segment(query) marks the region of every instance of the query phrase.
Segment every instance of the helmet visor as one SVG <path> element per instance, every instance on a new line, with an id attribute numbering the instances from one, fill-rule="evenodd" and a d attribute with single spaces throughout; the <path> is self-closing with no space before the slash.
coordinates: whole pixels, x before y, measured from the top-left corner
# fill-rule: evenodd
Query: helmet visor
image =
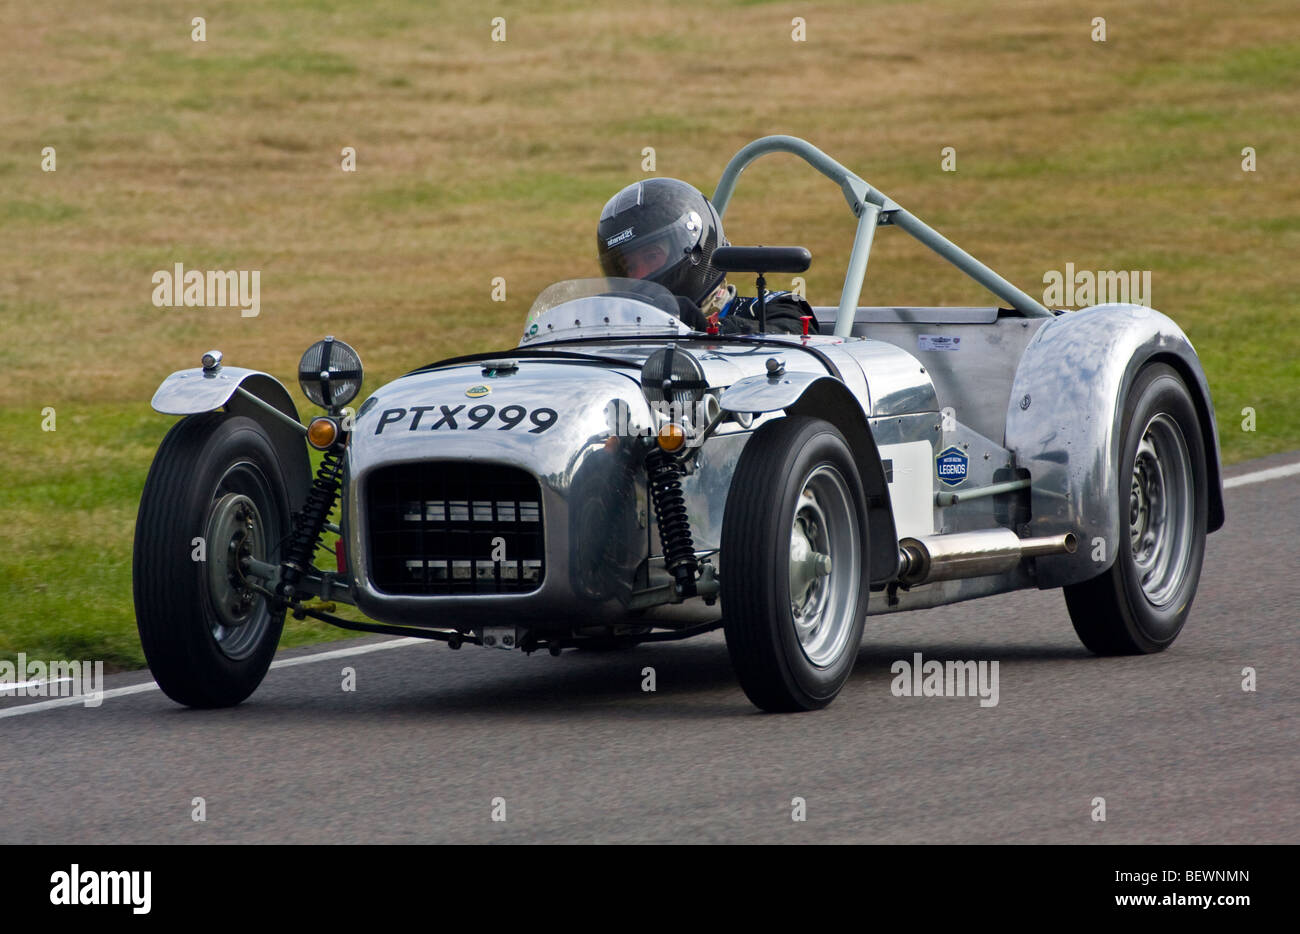
<path id="1" fill-rule="evenodd" d="M 613 277 L 654 280 L 676 268 L 700 247 L 703 234 L 703 223 L 699 214 L 694 210 L 686 212 L 670 224 L 648 232 L 639 231 L 633 226 L 604 238 L 600 245 L 600 263 L 606 276 Z"/>

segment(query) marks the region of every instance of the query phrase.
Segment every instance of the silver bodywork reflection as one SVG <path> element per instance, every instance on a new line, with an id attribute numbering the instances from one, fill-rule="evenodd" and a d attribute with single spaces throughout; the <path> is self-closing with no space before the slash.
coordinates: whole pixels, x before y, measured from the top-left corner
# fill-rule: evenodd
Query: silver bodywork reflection
<path id="1" fill-rule="evenodd" d="M 196 368 L 174 372 L 166 378 L 156 391 L 151 402 L 153 408 L 162 414 L 190 415 L 213 411 L 223 407 L 232 414 L 246 416 L 258 422 L 268 433 L 284 468 L 291 508 L 296 511 L 303 505 L 311 479 L 310 463 L 301 433 L 288 422 L 299 422 L 297 409 L 290 394 L 279 380 L 261 371 L 232 366 L 218 365 L 210 369 Z M 239 390 L 250 393 L 282 414 L 278 417 L 242 394 Z"/>
<path id="2" fill-rule="evenodd" d="M 667 582 L 643 467 L 645 444 L 655 420 L 640 389 L 639 370 L 648 355 L 663 345 L 662 335 L 644 341 L 583 342 L 580 351 L 603 359 L 592 363 L 521 358 L 516 368 L 497 371 L 471 364 L 416 373 L 381 388 L 362 409 L 348 453 L 344 519 L 355 597 L 361 609 L 377 619 L 443 628 L 496 622 L 596 626 L 626 621 L 634 593 Z M 1209 463 L 1211 531 L 1223 522 L 1217 437 L 1203 373 L 1187 338 L 1166 316 L 1145 307 L 1111 305 L 1030 322 L 996 317 L 960 326 L 928 309 L 859 310 L 869 319 L 856 327 L 881 338 L 785 337 L 751 345 L 683 335 L 676 344 L 696 357 L 728 410 L 762 413 L 746 429 L 728 419 L 691 457 L 682 485 L 698 554 L 715 562 L 732 474 L 753 431 L 790 408 L 837 369 L 850 405 L 859 405 L 875 446 L 926 442 L 934 453 L 955 445 L 969 456 L 968 476 L 956 490 L 977 488 L 1029 475 L 1032 489 L 933 509 L 936 534 L 1002 526 L 1036 537 L 1074 532 L 1081 542 L 1076 554 L 1038 557 L 1008 574 L 928 584 L 870 601 L 871 614 L 941 604 L 1025 586 L 1053 587 L 1094 577 L 1113 561 L 1120 526 L 1115 485 L 1122 401 L 1139 367 L 1152 358 L 1179 366 L 1202 411 Z M 364 486 L 369 470 L 392 463 L 470 460 L 515 466 L 539 477 L 542 490 L 548 573 L 541 589 L 529 595 L 399 596 L 379 593 L 369 581 Z M 161 412 L 189 414 L 225 408 L 262 421 L 282 452 L 296 509 L 308 484 L 308 462 L 300 439 L 236 390 L 238 386 L 296 420 L 297 413 L 284 386 L 263 372 L 228 366 L 176 372 L 159 387 L 152 404 Z M 384 411 L 422 405 L 469 403 L 468 387 L 490 385 L 493 405 L 550 406 L 560 414 L 556 426 L 537 435 L 521 430 L 409 430 L 410 420 L 377 430 Z M 918 333 L 962 336 L 961 353 L 909 353 Z M 696 601 L 651 609 L 655 621 L 697 619 L 708 612 Z M 626 299 L 585 300 L 603 312 Z M 1004 428 L 990 417 L 993 404 L 1004 405 Z M 1105 561 L 1093 561 L 1097 539 L 1107 542 Z M 770 358 L 782 364 L 777 381 L 766 373 Z M 552 310 L 567 321 L 566 305 Z"/>
<path id="3" fill-rule="evenodd" d="M 381 389 L 363 409 L 349 453 L 345 519 L 357 605 L 376 618 L 430 627 L 520 622 L 535 626 L 591 627 L 627 621 L 633 594 L 667 581 L 642 463 L 653 415 L 639 387 L 639 369 L 663 338 L 642 341 L 585 341 L 572 349 L 602 358 L 591 363 L 520 358 L 517 369 L 490 376 L 480 366 L 462 365 L 416 373 Z M 717 550 L 734 467 L 754 430 L 799 404 L 810 389 L 838 374 L 865 418 L 875 445 L 926 441 L 934 454 L 955 445 L 970 458 L 961 488 L 973 489 L 1030 475 L 1033 488 L 933 509 L 936 533 L 1007 527 L 1023 535 L 1078 534 L 1081 545 L 1075 554 L 1032 558 L 1007 574 L 929 584 L 898 593 L 894 603 L 872 596 L 870 613 L 938 604 L 1036 584 L 1046 587 L 1086 579 L 1105 569 L 1091 560 L 1093 535 L 1115 535 L 1119 520 L 1112 507 L 1117 411 L 1140 362 L 1159 354 L 1182 361 L 1194 393 L 1209 399 L 1198 363 L 1182 332 L 1160 313 L 1128 306 L 1111 306 L 1029 323 L 998 319 L 968 325 L 904 320 L 878 322 L 888 340 L 784 337 L 752 344 L 685 335 L 675 344 L 694 355 L 729 410 L 762 412 L 747 429 L 728 419 L 691 457 L 682 485 L 698 555 L 708 558 Z M 540 591 L 522 595 L 402 596 L 379 593 L 368 579 L 363 488 L 367 473 L 379 465 L 430 460 L 478 461 L 516 466 L 540 477 L 545 518 L 547 575 Z M 375 433 L 384 410 L 465 401 L 465 390 L 477 382 L 492 386 L 492 404 L 548 405 L 561 414 L 554 428 L 538 435 L 515 431 L 428 431 L 395 424 Z M 905 349 L 920 331 L 959 332 L 969 349 L 959 354 L 914 354 Z M 656 621 L 699 616 L 698 601 L 652 609 Z M 967 371 L 984 375 L 983 392 L 959 396 Z M 1005 405 L 1005 429 L 989 419 L 990 396 Z M 768 359 L 781 362 L 780 379 L 768 378 Z M 1217 481 L 1217 441 L 1212 441 L 1212 473 Z"/>
<path id="4" fill-rule="evenodd" d="M 1121 526 L 1117 482 L 1129 483 L 1129 470 L 1119 465 L 1121 424 L 1127 392 L 1142 365 L 1153 359 L 1168 361 L 1181 371 L 1200 413 L 1206 445 L 1209 488 L 1208 532 L 1222 526 L 1223 514 L 1218 436 L 1208 386 L 1192 345 L 1179 327 L 1167 316 L 1145 306 L 1110 304 L 1064 314 L 1040 328 L 1019 363 L 1006 416 L 1006 446 L 1015 452 L 1017 465 L 1028 469 L 1033 479 L 1031 534 L 1039 536 L 1074 530 L 1081 542 L 1076 554 L 1039 558 L 1036 562 L 1039 587 L 1056 587 L 1089 579 L 1105 571 L 1116 558 Z M 1094 561 L 1099 539 L 1105 550 L 1102 561 Z"/>
<path id="5" fill-rule="evenodd" d="M 1051 319 L 995 318 L 990 321 L 880 321 L 861 328 L 874 340 L 885 342 L 907 352 L 924 366 L 937 394 L 939 411 L 950 408 L 959 420 L 994 442 L 1002 442 L 1007 406 L 1018 362 L 1038 328 Z M 953 338 L 956 350 L 925 349 L 923 342 L 941 341 Z"/>
<path id="6" fill-rule="evenodd" d="M 783 373 L 778 376 L 753 376 L 740 380 L 723 392 L 719 400 L 723 409 L 733 412 L 765 413 L 784 409 L 795 403 L 814 381 L 831 377 L 813 372 Z"/>
<path id="7" fill-rule="evenodd" d="M 235 394 L 238 387 L 246 384 L 250 390 L 297 420 L 297 411 L 288 392 L 277 379 L 261 371 L 231 366 L 219 366 L 213 369 L 195 368 L 174 372 L 157 388 L 150 405 L 157 411 L 164 414 L 184 415 L 212 411 L 221 407 Z"/>
<path id="8" fill-rule="evenodd" d="M 662 337 L 644 342 L 583 342 L 581 352 L 602 358 L 590 364 L 558 359 L 519 358 L 516 369 L 492 371 L 470 363 L 414 373 L 382 388 L 363 405 L 348 449 L 343 522 L 357 607 L 377 619 L 431 627 L 474 626 L 510 623 L 579 629 L 626 621 L 633 592 L 663 584 L 662 549 L 649 500 L 643 464 L 654 416 L 641 391 L 638 372 L 647 355 L 662 346 Z M 365 487 L 370 471 L 393 464 L 443 461 L 479 461 L 516 467 L 537 476 L 541 485 L 547 571 L 540 589 L 531 593 L 464 596 L 419 596 L 382 593 L 372 583 L 368 551 Z M 766 372 L 768 358 L 778 359 L 791 386 L 805 388 L 830 377 L 827 362 L 838 369 L 865 419 L 875 398 L 884 412 L 909 404 L 934 407 L 934 390 L 921 367 L 899 349 L 870 341 L 814 338 L 750 345 L 695 336 L 677 342 L 700 361 L 710 386 L 727 387 Z M 719 547 L 726 503 L 735 466 L 754 429 L 784 413 L 777 411 L 759 417 L 746 429 L 729 419 L 690 457 L 682 486 L 697 551 L 705 558 Z M 490 395 L 474 398 L 495 405 L 547 406 L 559 413 L 555 426 L 537 435 L 524 430 L 431 429 L 432 416 L 412 430 L 413 418 L 396 419 L 398 410 L 467 403 L 466 390 L 490 387 Z M 700 608 L 693 604 L 655 608 L 655 620 L 699 618 Z M 782 398 L 783 406 L 796 402 L 801 391 Z M 812 345 L 822 356 L 801 349 Z"/>
<path id="9" fill-rule="evenodd" d="M 932 379 L 915 356 L 893 345 L 872 339 L 847 342 L 836 348 L 852 358 L 857 368 L 869 382 L 867 414 L 871 418 L 910 415 L 918 412 L 938 410 L 938 399 Z"/>
<path id="10" fill-rule="evenodd" d="M 752 431 L 735 430 L 720 434 L 705 444 L 691 464 L 691 472 L 683 478 L 682 485 L 692 523 L 693 538 L 697 551 L 713 551 L 720 547 L 725 504 L 730 488 L 730 481 L 743 448 L 752 435 Z M 662 550 L 656 525 L 652 542 L 655 557 L 661 558 Z"/>
<path id="11" fill-rule="evenodd" d="M 358 607 L 375 618 L 429 626 L 455 626 L 470 620 L 464 610 L 473 606 L 473 624 L 532 622 L 598 623 L 624 617 L 636 570 L 649 553 L 643 501 L 633 493 L 643 453 L 639 436 L 612 434 L 620 407 L 631 432 L 651 424 L 649 408 L 631 371 L 561 362 L 523 362 L 518 370 L 485 380 L 478 366 L 457 366 L 407 376 L 379 389 L 356 419 L 353 440 L 348 449 L 344 510 L 354 592 Z M 439 461 L 479 462 L 514 466 L 538 477 L 541 489 L 546 573 L 540 589 L 531 593 L 460 596 L 409 596 L 382 593 L 372 584 L 368 550 L 366 484 L 372 470 L 392 464 Z M 433 429 L 434 417 L 417 426 L 413 418 L 381 426 L 384 412 L 421 406 L 453 406 L 471 402 L 465 391 L 477 386 L 490 386 L 491 394 L 472 399 L 497 406 L 546 406 L 559 413 L 554 425 L 539 433 L 531 433 L 526 422 L 512 431 L 493 425 L 475 431 L 462 420 L 457 428 Z"/>

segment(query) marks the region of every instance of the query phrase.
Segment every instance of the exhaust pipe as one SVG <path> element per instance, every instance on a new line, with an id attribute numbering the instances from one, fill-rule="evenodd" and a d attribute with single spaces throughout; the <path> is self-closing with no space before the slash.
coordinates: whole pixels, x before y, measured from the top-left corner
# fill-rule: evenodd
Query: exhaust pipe
<path id="1" fill-rule="evenodd" d="M 1077 537 L 1071 532 L 1053 536 L 1021 539 L 1009 528 L 994 529 L 948 534 L 923 538 L 905 538 L 900 541 L 900 583 L 912 586 L 938 581 L 960 579 L 1007 573 L 1015 569 L 1024 558 L 1073 553 L 1077 550 Z"/>

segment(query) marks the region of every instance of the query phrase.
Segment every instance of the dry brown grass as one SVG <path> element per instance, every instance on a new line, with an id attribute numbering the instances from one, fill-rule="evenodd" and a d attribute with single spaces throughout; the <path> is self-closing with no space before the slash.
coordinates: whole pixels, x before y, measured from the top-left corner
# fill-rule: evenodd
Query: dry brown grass
<path id="1" fill-rule="evenodd" d="M 1293 65 L 1251 69 L 1251 54 L 1284 54 L 1300 20 L 1293 2 L 1074 4 L 1044 0 L 987 7 L 952 3 L 666 4 L 632 16 L 622 4 L 493 5 L 508 21 L 508 42 L 491 43 L 488 8 L 471 4 L 209 3 L 207 43 L 190 42 L 188 17 L 167 4 L 8 4 L 1 13 L 0 178 L 7 246 L 0 254 L 0 298 L 7 334 L 0 372 L 0 405 L 80 400 L 145 400 L 160 377 L 215 344 L 232 360 L 287 375 L 304 344 L 326 330 L 354 341 L 374 373 L 390 375 L 441 354 L 511 342 L 533 294 L 551 280 L 593 272 L 592 222 L 606 196 L 639 174 L 640 148 L 656 146 L 659 173 L 683 176 L 709 191 L 730 152 L 767 131 L 799 134 L 820 145 L 1034 293 L 1048 268 L 1154 267 L 1156 303 L 1195 331 L 1228 314 L 1223 296 L 1275 288 L 1296 245 L 1297 161 L 1292 119 L 1300 104 Z M 734 241 L 799 241 L 814 250 L 813 299 L 833 301 L 853 225 L 835 191 L 785 157 L 747 172 L 727 227 Z M 149 274 L 179 260 L 189 267 L 261 269 L 263 314 L 253 320 L 232 311 L 154 309 Z M 914 303 L 984 301 L 979 292 L 897 237 L 882 237 L 868 278 L 871 301 Z M 1242 144 L 1259 148 L 1261 172 L 1248 177 L 1238 169 Z M 357 146 L 360 170 L 352 176 L 338 170 L 341 146 Z M 509 302 L 489 302 L 489 282 L 499 274 L 509 281 Z M 58 173 L 37 171 L 43 145 L 58 147 Z M 1090 16 L 1108 16 L 1108 42 L 1089 41 Z M 957 147 L 958 173 L 939 172 L 939 147 Z M 791 16 L 807 19 L 808 42 L 789 41 Z M 1249 217 L 1273 218 L 1282 230 L 1250 225 Z"/>

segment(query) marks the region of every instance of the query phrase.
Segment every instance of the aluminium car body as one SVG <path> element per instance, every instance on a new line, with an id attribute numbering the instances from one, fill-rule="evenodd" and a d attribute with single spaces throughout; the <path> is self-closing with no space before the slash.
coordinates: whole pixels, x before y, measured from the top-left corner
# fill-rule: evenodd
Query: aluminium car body
<path id="1" fill-rule="evenodd" d="M 650 283 L 611 279 L 561 283 L 539 296 L 514 347 L 428 365 L 375 390 L 351 416 L 341 408 L 360 385 L 360 358 L 332 337 L 310 349 L 299 372 L 304 391 L 327 410 L 304 429 L 285 388 L 265 373 L 228 367 L 214 351 L 200 368 L 171 375 L 154 398 L 155 409 L 208 421 L 176 427 L 150 474 L 137 533 L 137 601 L 146 652 L 165 691 L 187 704 L 237 703 L 261 680 L 284 612 L 317 616 L 347 627 L 530 650 L 633 643 L 691 636 L 722 625 L 742 687 L 764 710 L 808 709 L 829 704 L 848 676 L 867 615 L 932 606 L 1028 587 L 1063 587 L 1078 635 L 1097 652 L 1154 652 L 1173 642 L 1191 607 L 1206 535 L 1224 522 L 1218 444 L 1209 386 L 1190 342 L 1170 317 L 1138 305 L 1106 305 L 1068 313 L 1045 308 L 814 147 L 791 137 L 765 137 L 742 149 L 723 172 L 713 202 L 724 215 L 740 174 L 754 159 L 776 151 L 796 154 L 839 186 L 859 224 L 838 305 L 815 308 L 822 334 L 729 336 L 693 332 L 676 317 L 674 298 Z M 992 291 L 1006 305 L 980 308 L 863 307 L 858 304 L 875 232 L 903 229 Z M 219 563 L 188 569 L 161 552 L 158 536 L 214 532 Z M 732 254 L 747 272 L 777 272 L 797 254 L 751 247 Z M 165 515 L 155 498 L 185 488 L 181 474 L 197 478 L 189 514 Z M 341 535 L 336 568 L 313 560 L 324 531 Z M 370 621 L 338 617 L 312 598 L 354 604 Z M 303 434 L 326 455 L 313 479 Z M 184 636 L 163 622 L 190 607 Z M 339 526 L 327 518 L 338 497 Z"/>

